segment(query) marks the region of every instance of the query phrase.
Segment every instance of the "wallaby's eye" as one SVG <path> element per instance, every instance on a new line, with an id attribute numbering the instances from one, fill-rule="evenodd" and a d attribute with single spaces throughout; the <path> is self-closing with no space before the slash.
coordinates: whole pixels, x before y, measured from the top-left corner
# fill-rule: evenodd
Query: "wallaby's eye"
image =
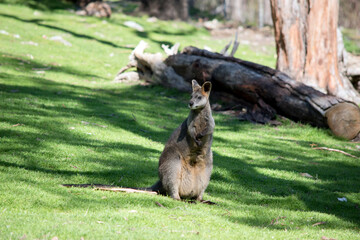
<path id="1" fill-rule="evenodd" d="M 198 96 L 197 99 L 200 100 L 201 98 L 201 96 Z"/>

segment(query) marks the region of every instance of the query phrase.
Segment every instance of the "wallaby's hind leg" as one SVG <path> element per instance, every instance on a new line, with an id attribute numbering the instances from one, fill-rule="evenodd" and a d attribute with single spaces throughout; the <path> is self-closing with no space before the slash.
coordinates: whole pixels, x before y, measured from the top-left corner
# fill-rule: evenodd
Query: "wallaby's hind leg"
<path id="1" fill-rule="evenodd" d="M 175 199 L 176 200 L 180 200 L 180 197 L 178 187 L 175 186 L 177 185 L 173 185 L 173 187 L 172 185 L 170 189 L 169 187 L 169 191 L 168 191 L 171 198 Z"/>
<path id="2" fill-rule="evenodd" d="M 169 155 L 170 151 L 165 151 L 169 153 L 162 156 L 160 156 L 166 158 L 166 161 L 161 162 L 160 166 L 159 167 L 159 173 L 163 188 L 164 188 L 168 195 L 174 199 L 179 200 L 180 200 L 179 189 L 181 178 L 180 179 L 181 173 L 181 162 L 180 155 L 176 153 L 172 152 Z"/>
<path id="3" fill-rule="evenodd" d="M 203 200 L 203 196 L 205 189 L 199 194 L 199 196 L 195 199 L 198 201 L 202 201 Z"/>

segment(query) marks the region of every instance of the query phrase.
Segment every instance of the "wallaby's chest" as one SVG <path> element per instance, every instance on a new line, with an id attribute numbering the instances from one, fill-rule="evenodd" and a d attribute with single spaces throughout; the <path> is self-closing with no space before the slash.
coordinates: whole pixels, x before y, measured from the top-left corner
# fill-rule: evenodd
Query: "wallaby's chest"
<path id="1" fill-rule="evenodd" d="M 187 155 L 184 159 L 186 166 L 187 164 L 190 169 L 190 167 L 199 169 L 207 167 L 206 166 L 207 159 L 208 157 L 206 153 L 206 149 L 202 148 L 200 149 L 194 149 L 194 150 L 189 152 L 188 157 Z"/>
<path id="2" fill-rule="evenodd" d="M 201 133 L 202 132 L 209 127 L 209 120 L 207 116 L 201 116 L 201 115 L 193 118 L 190 122 L 190 123 L 189 127 L 194 129 L 193 130 L 197 133 Z"/>

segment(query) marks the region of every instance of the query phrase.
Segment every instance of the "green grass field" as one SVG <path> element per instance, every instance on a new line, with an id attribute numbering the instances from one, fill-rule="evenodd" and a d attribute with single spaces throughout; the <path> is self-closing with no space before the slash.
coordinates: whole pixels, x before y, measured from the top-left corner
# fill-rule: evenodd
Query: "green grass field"
<path id="1" fill-rule="evenodd" d="M 214 157 L 214 168 L 211 181 L 204 198 L 218 205 L 192 204 L 174 201 L 170 197 L 95 191 L 91 189 L 64 188 L 59 184 L 72 183 L 98 183 L 132 187 L 144 187 L 156 182 L 158 158 L 170 133 L 186 118 L 189 111 L 186 106 L 190 95 L 158 86 L 144 86 L 140 84 L 114 84 L 112 80 L 118 70 L 126 64 L 128 55 L 141 39 L 150 43 L 149 53 L 160 51 L 162 43 L 180 42 L 182 47 L 189 45 L 200 47 L 208 46 L 219 51 L 228 40 L 213 40 L 206 31 L 181 22 L 164 22 L 148 23 L 146 17 L 138 18 L 115 13 L 111 19 L 101 19 L 77 16 L 61 7 L 41 8 L 32 1 L 26 6 L 14 5 L 2 1 L 0 10 L 0 239 L 73 239 L 331 239 L 360 239 L 360 160 L 335 152 L 315 150 L 311 146 L 335 148 L 360 157 L 360 144 L 335 138 L 330 131 L 282 120 L 283 125 L 276 127 L 241 122 L 232 117 L 214 113 L 216 124 L 213 147 Z M 246 59 L 270 66 L 275 64 L 274 57 L 259 54 L 242 45 L 239 52 L 247 52 Z M 137 32 L 122 25 L 125 20 L 136 21 L 145 27 L 145 32 Z M 60 36 L 72 45 L 67 46 L 60 42 L 51 40 L 53 36 Z M 304 177 L 300 173 L 308 173 L 312 178 Z M 156 202 L 161 203 L 165 208 L 159 207 Z M 346 202 L 338 201 L 345 196 Z"/>

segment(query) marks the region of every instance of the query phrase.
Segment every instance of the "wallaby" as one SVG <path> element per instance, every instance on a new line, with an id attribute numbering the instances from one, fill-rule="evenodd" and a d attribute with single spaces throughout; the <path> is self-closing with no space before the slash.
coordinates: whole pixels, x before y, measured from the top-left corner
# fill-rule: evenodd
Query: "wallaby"
<path id="1" fill-rule="evenodd" d="M 215 123 L 213 118 L 209 101 L 209 97 L 212 86 L 211 82 L 205 82 L 201 87 L 196 80 L 192 80 L 192 94 L 188 105 L 190 109 L 189 117 L 173 132 L 166 144 L 159 160 L 159 167 L 158 171 L 160 180 L 151 187 L 138 190 L 154 191 L 164 195 L 168 195 L 174 199 L 178 200 L 183 199 L 188 199 L 202 201 L 204 192 L 209 183 L 213 165 L 213 156 L 211 148 Z M 97 186 L 105 191 L 107 187 L 114 187 L 105 185 L 91 184 L 65 184 L 62 186 L 71 187 L 82 187 Z M 130 188 L 115 188 L 115 191 L 130 191 Z M 213 204 L 211 201 L 207 203 Z M 137 192 L 132 190 L 130 192 Z"/>
<path id="2" fill-rule="evenodd" d="M 215 123 L 213 118 L 209 101 L 209 97 L 212 86 L 210 82 L 205 82 L 201 87 L 196 80 L 192 80 L 192 92 L 191 99 L 189 103 L 190 111 L 189 115 L 185 121 L 174 131 L 167 142 L 159 160 L 159 174 L 160 180 L 154 185 L 150 189 L 154 191 L 158 191 L 162 194 L 166 194 L 176 200 L 185 199 L 193 199 L 201 201 L 205 190 L 209 184 L 211 173 L 213 166 L 213 157 L 211 148 Z"/>

